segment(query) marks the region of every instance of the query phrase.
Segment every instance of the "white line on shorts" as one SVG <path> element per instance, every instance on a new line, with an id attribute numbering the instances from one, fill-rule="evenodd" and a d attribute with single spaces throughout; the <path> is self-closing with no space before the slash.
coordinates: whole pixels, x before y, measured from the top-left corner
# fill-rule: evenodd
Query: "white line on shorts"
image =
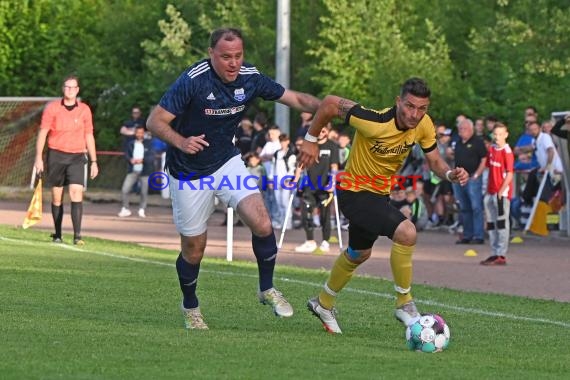
<path id="1" fill-rule="evenodd" d="M 463 313 L 479 315 L 491 317 L 555 325 L 570 329 L 570 323 L 542 318 L 536 318 L 516 315 L 508 313 L 496 312 L 480 309 L 450 305 L 430 300 L 415 299 L 415 303 L 431 306 L 435 306 Z M 82 253 L 87 253 L 119 259 L 148 264 L 169 267 L 175 267 L 174 263 L 169 263 L 155 260 L 126 256 L 118 254 L 101 251 L 90 250 L 62 244 L 45 243 L 31 242 L 0 236 L 0 240 L 26 245 L 35 245 L 42 244 Z M 344 291 L 388 299 L 395 299 L 392 294 L 371 291 L 347 287 L 342 290 Z M 207 273 L 228 276 L 235 276 L 253 278 L 259 277 L 256 275 L 226 271 L 209 270 L 201 269 L 201 273 Z M 281 277 L 276 277 L 277 280 L 320 288 L 322 284 L 312 282 Z"/>

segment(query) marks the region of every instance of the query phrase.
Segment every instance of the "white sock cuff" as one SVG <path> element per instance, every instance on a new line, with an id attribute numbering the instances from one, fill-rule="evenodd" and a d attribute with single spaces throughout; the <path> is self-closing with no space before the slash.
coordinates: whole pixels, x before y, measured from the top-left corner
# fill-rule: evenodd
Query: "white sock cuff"
<path id="1" fill-rule="evenodd" d="M 338 296 L 337 295 L 337 293 L 332 290 L 328 287 L 327 283 L 325 283 L 323 289 L 324 287 L 325 292 L 330 295 L 334 297 Z"/>
<path id="2" fill-rule="evenodd" d="M 411 287 L 407 288 L 402 288 L 396 285 L 394 285 L 394 287 L 395 291 L 401 294 L 406 294 L 410 292 L 411 291 Z"/>

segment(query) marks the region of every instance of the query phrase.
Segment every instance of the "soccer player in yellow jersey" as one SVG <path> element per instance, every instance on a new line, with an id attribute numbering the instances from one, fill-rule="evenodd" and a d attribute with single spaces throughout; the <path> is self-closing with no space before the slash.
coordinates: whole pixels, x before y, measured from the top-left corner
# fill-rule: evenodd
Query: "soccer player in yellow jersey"
<path id="1" fill-rule="evenodd" d="M 378 236 L 386 236 L 393 241 L 390 259 L 397 299 L 395 317 L 407 326 L 419 319 L 419 314 L 411 295 L 412 271 L 412 256 L 416 242 L 416 228 L 399 210 L 389 204 L 389 189 L 396 183 L 392 180 L 416 142 L 421 146 L 431 170 L 441 178 L 464 185 L 468 179 L 468 173 L 462 168 L 450 169 L 438 152 L 434 124 L 427 113 L 431 92 L 425 81 L 419 78 L 410 78 L 404 83 L 393 107 L 379 111 L 365 108 L 353 101 L 332 95 L 327 96 L 321 103 L 306 135 L 298 158 L 301 166 L 308 167 L 315 163 L 318 158 L 317 136 L 322 127 L 337 116 L 356 129 L 352 150 L 344 173 L 337 175 L 338 202 L 341 210 L 349 221 L 349 241 L 347 249 L 342 252 L 334 264 L 328 279 L 318 297 L 308 300 L 308 309 L 320 319 L 327 331 L 331 333 L 341 333 L 335 314 L 334 307 L 336 296 L 349 281 L 357 267 L 366 261 L 371 255 L 372 247 Z"/>

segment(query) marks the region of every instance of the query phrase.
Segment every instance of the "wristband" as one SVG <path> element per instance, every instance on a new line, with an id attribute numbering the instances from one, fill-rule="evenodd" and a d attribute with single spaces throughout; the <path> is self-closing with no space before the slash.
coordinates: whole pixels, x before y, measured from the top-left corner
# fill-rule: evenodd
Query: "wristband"
<path id="1" fill-rule="evenodd" d="M 309 134 L 309 132 L 307 132 L 304 138 L 306 141 L 314 143 L 318 141 L 318 138 L 314 136 Z"/>
<path id="2" fill-rule="evenodd" d="M 450 176 L 452 172 L 452 170 L 448 170 L 445 174 L 446 179 L 450 182 L 454 182 L 453 181 Z"/>

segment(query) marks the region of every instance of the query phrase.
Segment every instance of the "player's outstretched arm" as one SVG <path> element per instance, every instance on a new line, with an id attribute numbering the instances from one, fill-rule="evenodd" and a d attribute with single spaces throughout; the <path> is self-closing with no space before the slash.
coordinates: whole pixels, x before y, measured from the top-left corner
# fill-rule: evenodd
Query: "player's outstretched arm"
<path id="1" fill-rule="evenodd" d="M 277 100 L 278 102 L 300 111 L 303 112 L 308 112 L 314 114 L 317 110 L 321 102 L 319 99 L 309 94 L 299 92 L 292 90 L 286 89 L 284 93 L 281 98 Z"/>
<path id="2" fill-rule="evenodd" d="M 428 164 L 430 168 L 438 177 L 446 179 L 451 182 L 455 182 L 461 184 L 462 186 L 466 184 L 469 179 L 469 175 L 465 169 L 458 167 L 451 169 L 443 159 L 440 155 L 438 150 L 435 149 L 425 154 Z"/>
<path id="3" fill-rule="evenodd" d="M 322 101 L 312 121 L 298 156 L 298 161 L 301 166 L 306 168 L 311 166 L 318 160 L 318 153 L 317 136 L 319 136 L 321 129 L 334 119 L 336 116 L 344 120 L 349 111 L 357 102 L 334 95 L 328 95 Z"/>

